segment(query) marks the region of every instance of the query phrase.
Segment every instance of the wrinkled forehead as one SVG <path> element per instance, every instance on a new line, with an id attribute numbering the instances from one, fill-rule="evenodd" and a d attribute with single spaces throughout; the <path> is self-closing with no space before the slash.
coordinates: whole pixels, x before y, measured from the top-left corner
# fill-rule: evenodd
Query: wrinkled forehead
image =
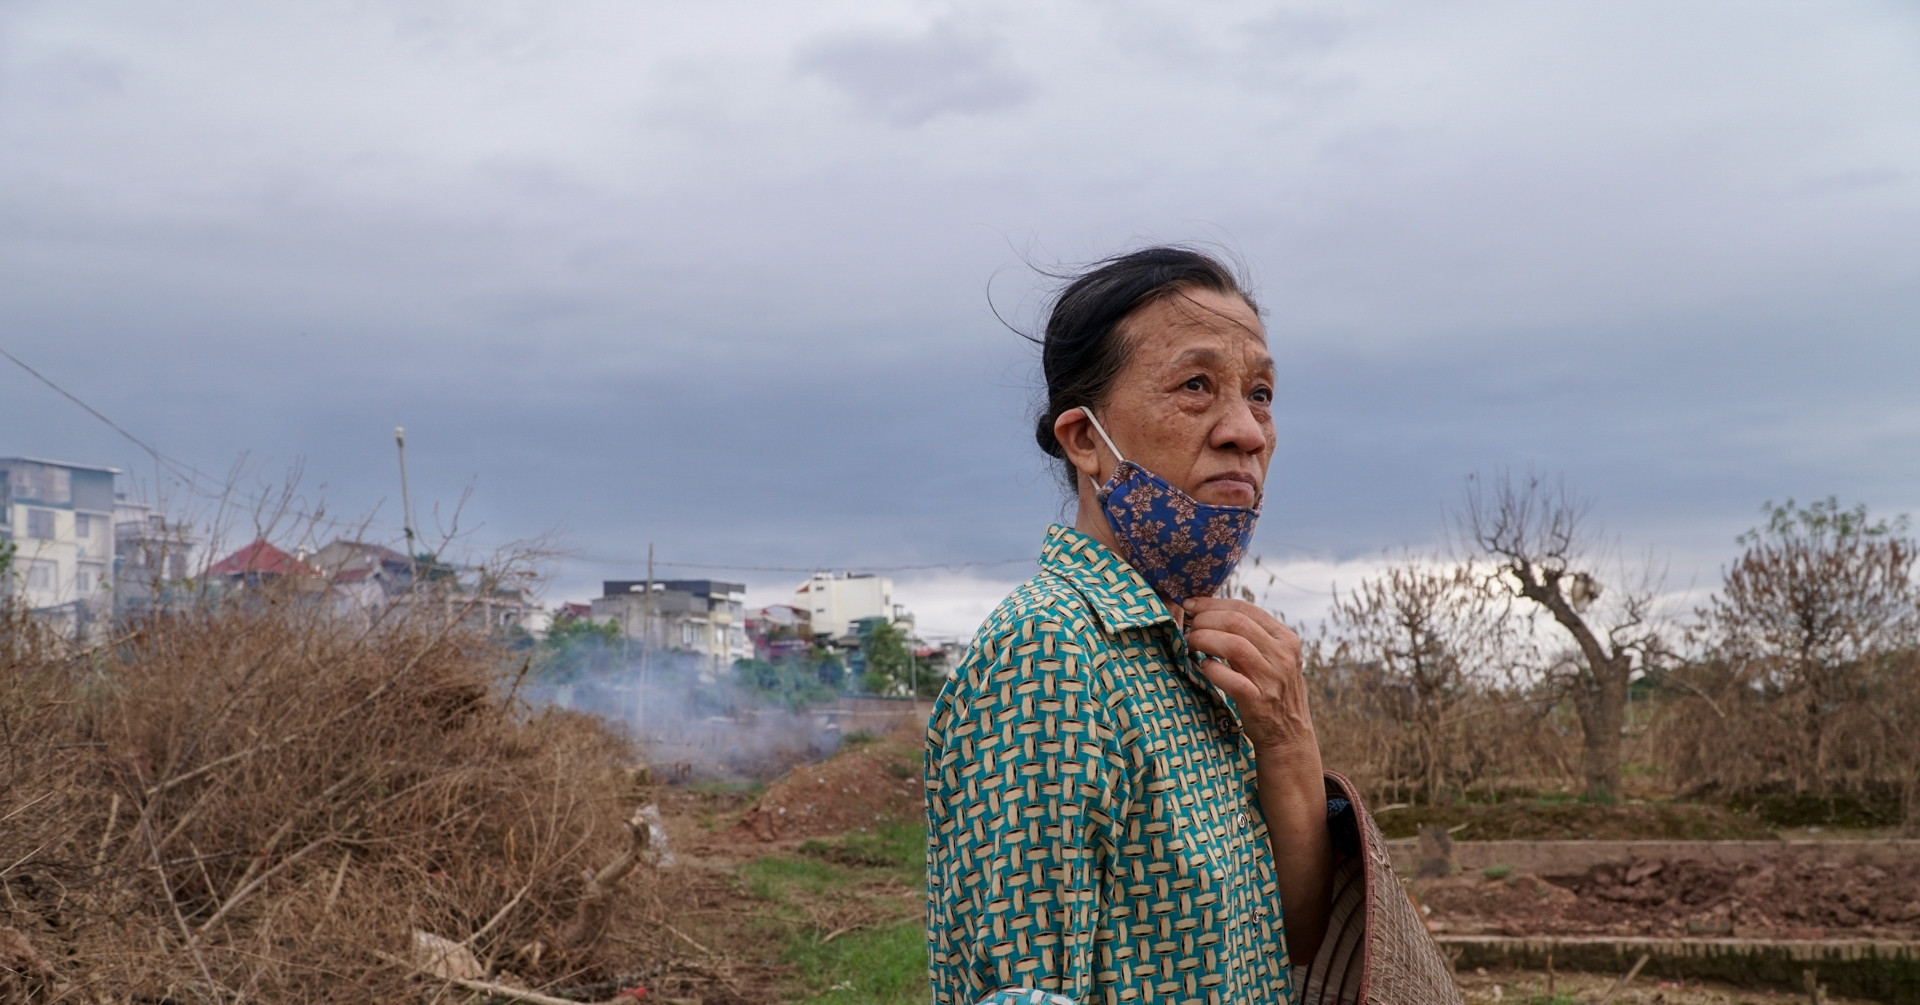
<path id="1" fill-rule="evenodd" d="M 1122 322 L 1121 328 L 1137 333 L 1156 330 L 1203 330 L 1236 331 L 1265 341 L 1264 327 L 1255 309 L 1242 296 L 1205 289 L 1187 288 L 1169 292 L 1135 308 Z"/>
<path id="2" fill-rule="evenodd" d="M 1144 306 L 1128 318 L 1124 330 L 1135 363 L 1151 367 L 1197 366 L 1212 370 L 1234 370 L 1251 373 L 1271 372 L 1274 366 L 1261 321 L 1242 298 L 1198 290 L 1192 294 L 1178 294 Z"/>

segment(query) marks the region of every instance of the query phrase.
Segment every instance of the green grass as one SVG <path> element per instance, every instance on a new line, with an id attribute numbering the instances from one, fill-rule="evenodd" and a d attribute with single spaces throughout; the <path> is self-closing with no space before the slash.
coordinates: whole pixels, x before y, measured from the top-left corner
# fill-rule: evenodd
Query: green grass
<path id="1" fill-rule="evenodd" d="M 1389 839 L 1415 837 L 1422 826 L 1440 826 L 1453 829 L 1471 825 L 1455 833 L 1456 840 L 1634 839 L 1689 840 L 1761 839 L 1771 836 L 1769 828 L 1754 816 L 1715 805 L 1673 802 L 1603 804 L 1584 801 L 1575 795 L 1554 793 L 1527 799 L 1508 799 L 1492 803 L 1456 803 L 1446 806 L 1420 804 L 1379 810 L 1375 820 Z"/>
<path id="2" fill-rule="evenodd" d="M 848 870 L 830 863 L 807 859 L 763 858 L 742 866 L 741 874 L 751 895 L 758 899 L 784 903 L 792 899 L 796 893 L 818 895 L 850 883 Z"/>
<path id="3" fill-rule="evenodd" d="M 802 844 L 795 855 L 763 858 L 743 865 L 739 876 L 750 895 L 768 904 L 769 932 L 784 940 L 781 959 L 795 967 L 796 999 L 826 1005 L 904 1005 L 924 1002 L 928 995 L 926 946 L 917 892 L 924 876 L 925 830 L 920 824 L 896 824 Z M 852 915 L 861 925 L 834 932 L 822 931 L 821 916 L 845 911 L 848 897 L 873 897 L 876 881 L 881 885 L 876 902 L 881 909 Z"/>
<path id="4" fill-rule="evenodd" d="M 924 825 L 919 823 L 884 824 L 875 830 L 854 832 L 829 841 L 809 840 L 799 847 L 801 854 L 815 859 L 853 867 L 879 868 L 923 874 L 926 844 Z"/>
<path id="5" fill-rule="evenodd" d="M 917 1005 L 928 999 L 927 952 L 923 922 L 913 919 L 878 928 L 851 932 L 823 945 L 817 936 L 809 935 L 788 945 L 787 960 L 797 966 L 800 978 L 811 988 L 826 989 L 805 1000 L 812 1005 Z"/>
<path id="6" fill-rule="evenodd" d="M 767 788 L 766 783 L 753 781 L 716 779 L 692 782 L 685 787 L 690 790 L 709 796 L 736 798 L 745 801 L 757 797 Z"/>

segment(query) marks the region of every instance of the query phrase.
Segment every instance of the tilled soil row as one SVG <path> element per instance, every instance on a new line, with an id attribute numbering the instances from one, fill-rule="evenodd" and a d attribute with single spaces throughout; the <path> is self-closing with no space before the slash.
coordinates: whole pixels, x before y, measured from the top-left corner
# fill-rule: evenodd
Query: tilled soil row
<path id="1" fill-rule="evenodd" d="M 1569 935 L 1723 936 L 1798 939 L 1857 937 L 1908 939 L 1920 937 L 1920 862 L 1880 865 L 1845 864 L 1814 855 L 1787 853 L 1738 865 L 1683 859 L 1648 859 L 1598 866 L 1574 876 L 1455 877 L 1414 881 L 1411 889 L 1430 911 L 1430 923 L 1436 931 L 1520 936 Z"/>

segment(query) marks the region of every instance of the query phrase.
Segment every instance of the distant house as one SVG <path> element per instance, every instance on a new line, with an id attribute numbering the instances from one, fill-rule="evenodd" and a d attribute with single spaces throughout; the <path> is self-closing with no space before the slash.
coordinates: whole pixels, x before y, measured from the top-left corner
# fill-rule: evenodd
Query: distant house
<path id="1" fill-rule="evenodd" d="M 808 611 L 795 606 L 783 604 L 763 607 L 746 618 L 747 632 L 756 658 L 772 662 L 805 654 L 812 645 L 814 640 Z"/>
<path id="2" fill-rule="evenodd" d="M 206 571 L 207 578 L 225 580 L 236 586 L 255 586 L 292 579 L 310 582 L 312 590 L 323 590 L 326 584 L 320 571 L 302 559 L 288 553 L 264 539 L 258 539 L 212 564 Z"/>
<path id="3" fill-rule="evenodd" d="M 864 574 L 841 574 L 818 573 L 795 589 L 793 606 L 807 612 L 813 636 L 844 641 L 857 635 L 860 623 L 877 618 L 894 624 L 909 621 L 910 617 L 893 601 L 893 583 L 890 578 Z"/>
<path id="4" fill-rule="evenodd" d="M 391 581 L 403 581 L 411 577 L 416 561 L 393 549 L 374 543 L 337 539 L 306 558 L 309 564 L 331 578 L 346 573 L 359 573 Z"/>
<path id="5" fill-rule="evenodd" d="M 0 458 L 0 541 L 12 545 L 11 575 L 0 582 L 0 591 L 21 600 L 30 610 L 71 620 L 77 630 L 107 612 L 115 554 L 114 511 L 116 469 L 29 458 Z"/>
<path id="6" fill-rule="evenodd" d="M 388 605 L 408 590 L 413 582 L 416 561 L 388 547 L 367 542 L 337 539 L 306 558 L 306 563 L 316 569 L 329 583 L 337 607 L 342 613 L 357 611 L 370 614 Z"/>
<path id="7" fill-rule="evenodd" d="M 128 499 L 123 495 L 116 498 L 113 529 L 115 545 L 115 560 L 112 574 L 115 610 L 123 613 L 148 607 L 195 575 L 201 540 L 188 524 L 167 518 L 148 503 Z"/>
<path id="8" fill-rule="evenodd" d="M 753 656 L 744 614 L 745 584 L 708 580 L 655 580 L 650 594 L 647 581 L 603 581 L 603 596 L 591 601 L 591 617 L 619 625 L 622 636 L 646 649 L 684 651 L 700 657 L 703 676 L 716 678 L 730 668 L 734 660 Z"/>

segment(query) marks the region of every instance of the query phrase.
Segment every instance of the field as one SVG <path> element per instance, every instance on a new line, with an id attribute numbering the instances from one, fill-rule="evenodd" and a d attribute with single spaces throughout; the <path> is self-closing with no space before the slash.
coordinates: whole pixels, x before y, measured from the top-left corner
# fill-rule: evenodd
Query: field
<path id="1" fill-rule="evenodd" d="M 919 723 L 882 735 L 848 734 L 838 752 L 762 783 L 699 782 L 638 766 L 645 756 L 597 720 L 528 703 L 519 696 L 525 667 L 454 616 L 343 630 L 297 602 L 260 601 L 152 616 L 104 643 L 80 648 L 19 619 L 0 625 L 0 1001 L 193 1003 L 505 1000 L 728 1004 L 920 1002 L 926 997 Z M 1835 851 L 1888 833 L 1853 829 L 1832 846 L 1778 842 L 1779 835 L 1835 837 L 1831 824 L 1796 826 L 1793 807 L 1660 800 L 1590 803 L 1550 789 L 1379 808 L 1389 834 L 1453 833 L 1464 869 L 1409 884 L 1446 947 L 1552 938 L 1567 941 L 1461 958 L 1460 981 L 1474 1001 L 1568 1002 L 1598 997 L 1627 964 L 1573 948 L 1578 940 L 1914 940 L 1920 936 L 1920 872 L 1909 858 L 1853 861 Z M 1657 959 L 1615 1001 L 1786 1002 L 1798 965 L 1775 965 L 1769 991 L 1700 983 Z M 1667 851 L 1565 869 L 1471 858 L 1500 842 L 1652 840 Z M 1836 988 L 1895 988 L 1870 1000 L 1920 1000 L 1908 966 L 1848 977 L 1825 962 L 1813 967 Z M 1673 848 L 1684 841 L 1731 842 L 1763 854 L 1717 863 Z"/>
<path id="2" fill-rule="evenodd" d="M 822 764 L 803 766 L 765 789 L 716 786 L 674 789 L 665 804 L 674 834 L 691 852 L 683 867 L 700 874 L 711 899 L 685 911 L 675 923 L 742 973 L 758 974 L 765 1000 L 823 1003 L 911 1003 L 925 1001 L 925 953 L 921 930 L 923 842 L 917 791 L 918 732 L 910 729 L 860 742 Z M 1741 916 L 1726 908 L 1730 893 L 1744 890 L 1755 904 L 1809 904 L 1821 912 L 1767 929 L 1740 927 L 1742 933 L 1813 937 L 1855 934 L 1913 938 L 1920 913 L 1902 919 L 1916 888 L 1913 865 L 1884 872 L 1830 868 L 1802 854 L 1774 865 L 1715 868 L 1689 862 L 1637 863 L 1545 878 L 1500 870 L 1413 882 L 1409 886 L 1430 909 L 1436 933 L 1493 931 L 1519 934 L 1638 933 L 1730 932 Z M 1621 975 L 1494 966 L 1464 968 L 1458 978 L 1471 1003 L 1573 1003 L 1596 1000 Z M 1648 976 L 1622 988 L 1615 1001 L 1694 1005 L 1806 1001 L 1804 992 Z M 1680 806 L 1613 815 L 1609 837 L 1672 837 L 1676 818 L 1687 820 L 1681 836 L 1728 832 L 1746 838 L 1765 830 L 1722 810 Z M 1530 836 L 1563 837 L 1592 825 L 1578 812 L 1553 816 L 1563 826 L 1528 825 Z M 1512 818 L 1512 808 L 1488 807 L 1487 826 Z"/>

